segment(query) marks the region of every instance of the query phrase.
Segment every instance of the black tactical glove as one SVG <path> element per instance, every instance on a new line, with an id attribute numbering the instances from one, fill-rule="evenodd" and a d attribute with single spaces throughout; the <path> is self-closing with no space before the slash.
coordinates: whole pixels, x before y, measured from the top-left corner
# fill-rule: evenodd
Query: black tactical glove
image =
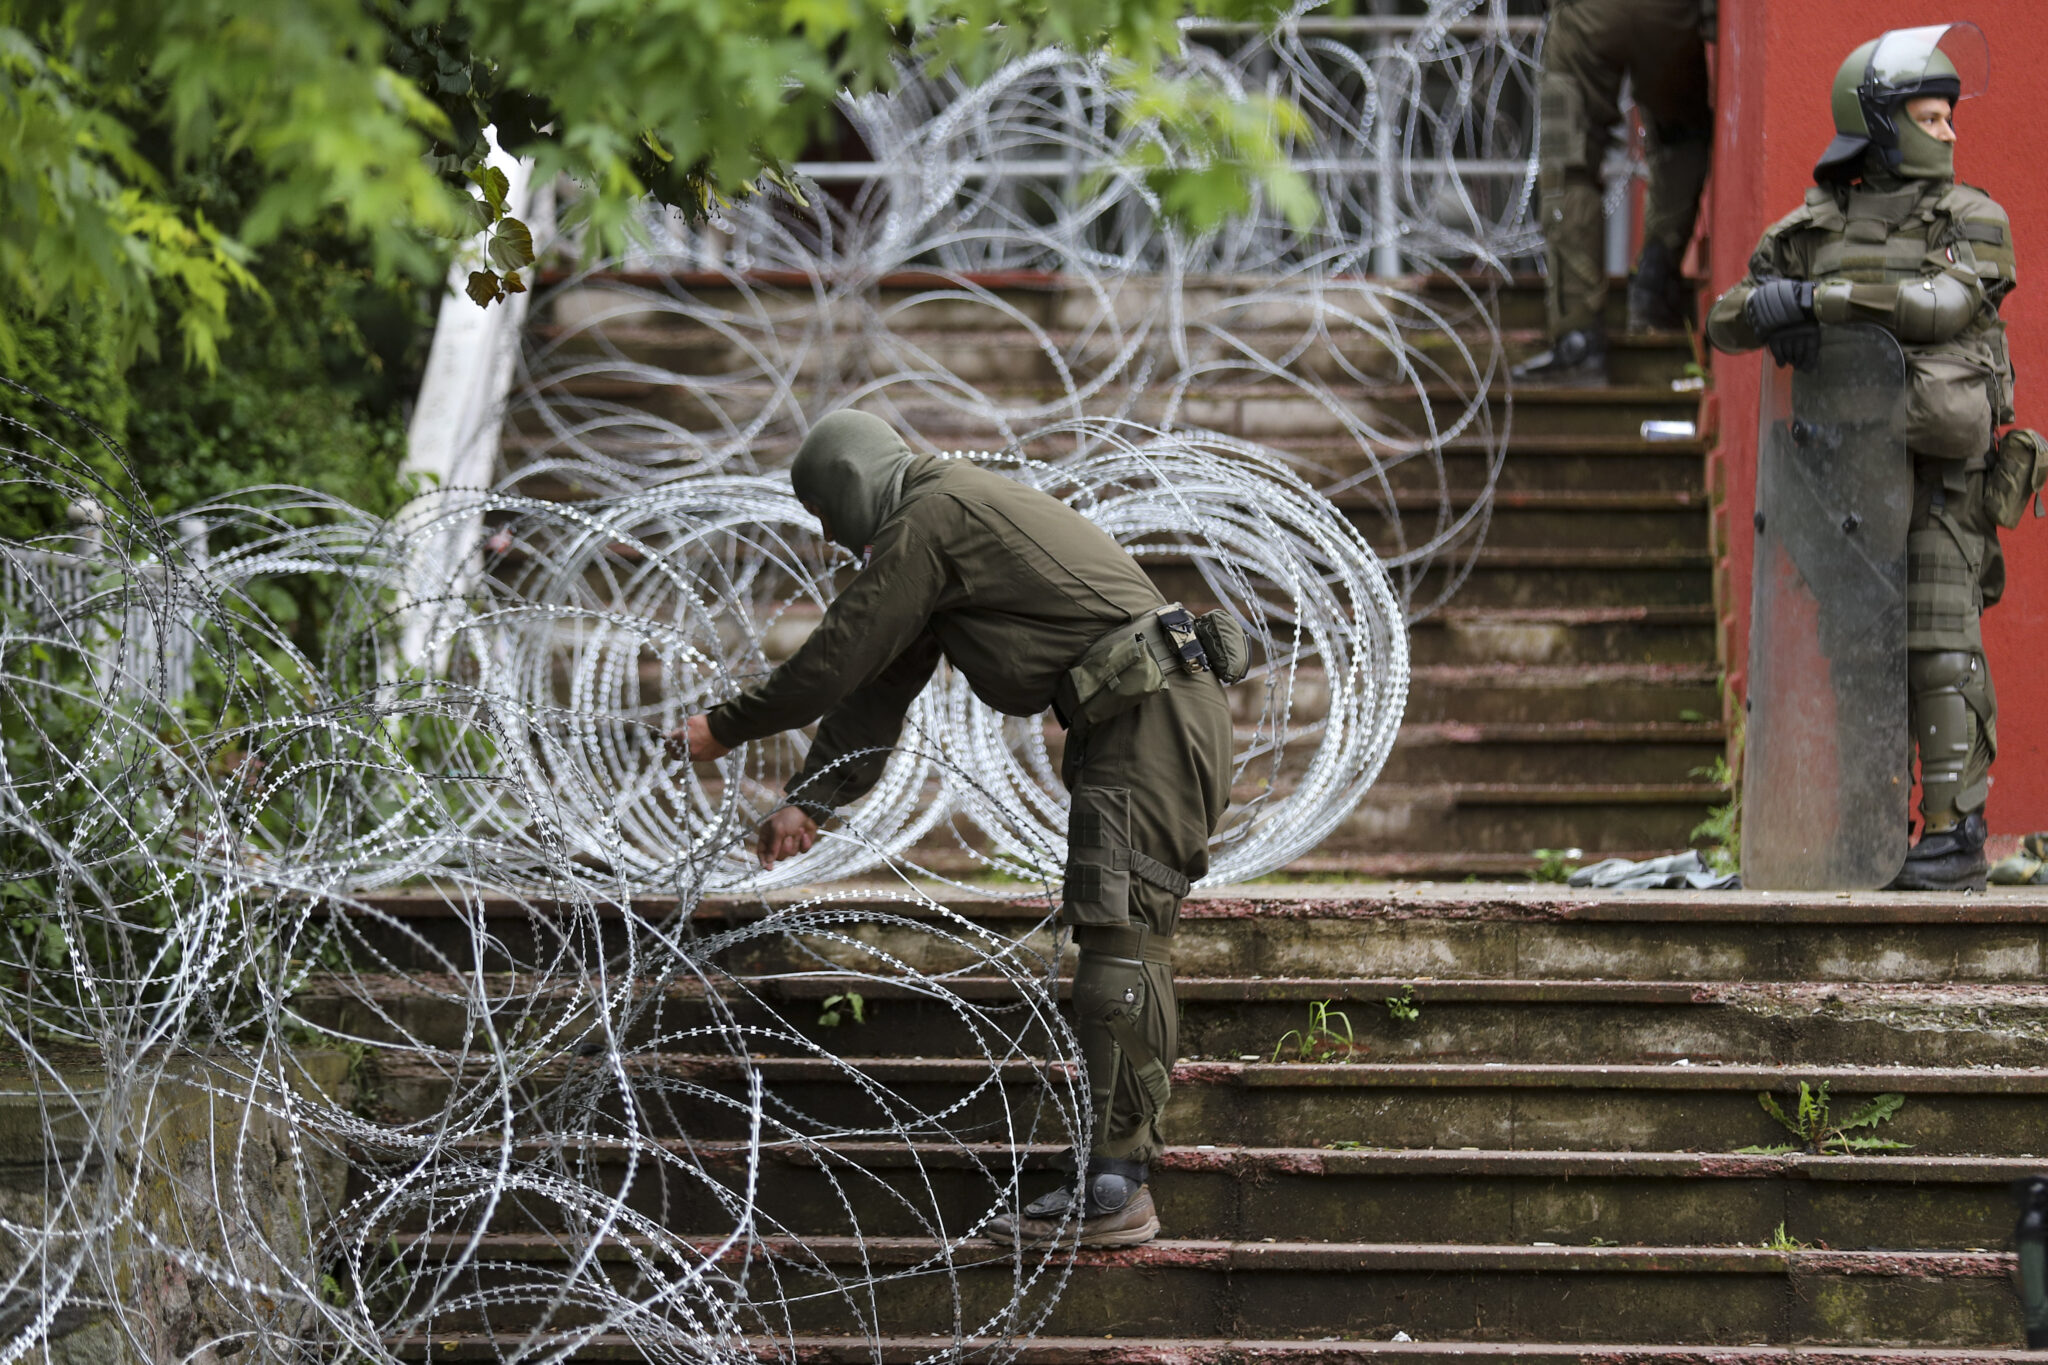
<path id="1" fill-rule="evenodd" d="M 1809 371 L 1817 366 L 1821 344 L 1820 325 L 1816 323 L 1805 323 L 1784 328 L 1770 335 L 1765 342 L 1779 366 L 1788 365 L 1799 371 Z"/>
<path id="2" fill-rule="evenodd" d="M 1772 279 L 1759 283 L 1744 302 L 1744 314 L 1751 327 L 1768 346 L 1778 364 L 1806 370 L 1817 362 L 1820 343 L 1819 329 L 1813 310 L 1814 287 L 1810 282 L 1781 279 Z"/>

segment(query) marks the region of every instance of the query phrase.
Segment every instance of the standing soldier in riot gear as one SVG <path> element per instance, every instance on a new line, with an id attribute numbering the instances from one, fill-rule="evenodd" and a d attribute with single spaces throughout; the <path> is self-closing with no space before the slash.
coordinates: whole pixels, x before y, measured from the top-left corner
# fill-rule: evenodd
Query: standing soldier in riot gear
<path id="1" fill-rule="evenodd" d="M 1893 886 L 1902 890 L 1983 889 L 1989 769 L 1996 751 L 1996 702 L 1981 640 L 1980 613 L 2002 595 L 2005 573 L 1995 525 L 2005 517 L 1998 486 L 2035 480 L 2039 442 L 2029 431 L 1995 440 L 1996 427 L 2012 422 L 2013 376 L 1998 306 L 2015 285 L 2013 243 L 2006 214 L 1988 194 L 1954 180 L 1955 103 L 1981 91 L 1989 57 L 1974 24 L 1891 31 L 1851 52 L 1834 81 L 1832 104 L 1837 135 L 1820 160 L 1804 204 L 1764 232 L 1744 279 L 1715 302 L 1707 324 L 1710 341 L 1727 353 L 1768 347 L 1777 364 L 1810 370 L 1819 355 L 1823 327 L 1870 323 L 1890 333 L 1903 349 L 1908 390 L 1904 422 L 1913 480 L 1905 578 L 1907 716 L 1920 758 L 1922 830 Z"/>
<path id="2" fill-rule="evenodd" d="M 874 786 L 912 703 L 944 657 L 984 701 L 1004 713 L 1036 717 L 1050 706 L 1068 730 L 1061 774 L 1070 791 L 1069 854 L 1060 914 L 1080 949 L 1071 993 L 1094 1113 L 1093 1146 L 1074 1183 L 991 1225 L 993 1238 L 1033 1242 L 1078 1232 L 1082 1247 L 1135 1246 L 1158 1233 L 1146 1164 L 1158 1155 L 1178 1032 L 1169 953 L 1182 898 L 1208 865 L 1208 842 L 1227 804 L 1233 765 L 1232 726 L 1223 686 L 1244 674 L 1248 649 L 1242 625 L 1222 611 L 1197 618 L 1164 600 L 1140 566 L 1106 533 L 1057 499 L 967 461 L 913 454 L 882 419 L 845 410 L 822 418 L 802 444 L 790 473 L 795 493 L 832 539 L 866 561 L 802 646 L 767 678 L 676 730 L 671 742 L 699 762 L 777 732 L 822 720 L 802 769 L 787 783 L 788 801 L 759 832 L 763 866 L 810 848 L 821 821 Z"/>
<path id="3" fill-rule="evenodd" d="M 1715 0 L 1551 0 L 1545 32 L 1539 100 L 1539 215 L 1547 252 L 1546 310 L 1552 346 L 1512 371 L 1520 382 L 1604 384 L 1607 380 L 1606 277 L 1602 166 L 1621 114 L 1619 99 L 1625 74 L 1631 80 L 1634 102 L 1645 116 L 1649 170 L 1641 249 L 1628 293 L 1628 331 L 1677 330 L 1690 318 L 1680 261 L 1693 230 L 1708 167 L 1714 128 L 1704 44 L 1714 22 Z"/>

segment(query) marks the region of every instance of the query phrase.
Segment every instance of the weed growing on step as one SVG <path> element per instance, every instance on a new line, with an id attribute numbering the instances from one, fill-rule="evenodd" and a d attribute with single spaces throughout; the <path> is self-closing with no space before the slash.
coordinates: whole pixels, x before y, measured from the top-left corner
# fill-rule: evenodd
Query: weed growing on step
<path id="1" fill-rule="evenodd" d="M 1290 1039 L 1295 1043 L 1292 1060 L 1304 1063 L 1342 1061 L 1364 1053 L 1368 1050 L 1356 1041 L 1347 1014 L 1330 1008 L 1332 1000 L 1311 1002 L 1309 1023 L 1306 1030 L 1289 1030 L 1276 1044 L 1271 1060 L 1277 1063 L 1288 1049 Z"/>
<path id="2" fill-rule="evenodd" d="M 1737 1148 L 1739 1154 L 1778 1155 L 1801 1151 L 1811 1154 L 1851 1154 L 1859 1152 L 1910 1150 L 1910 1144 L 1873 1136 L 1851 1136 L 1851 1130 L 1863 1128 L 1873 1129 L 1892 1118 L 1905 1103 L 1905 1096 L 1896 1093 L 1880 1094 L 1838 1124 L 1832 1117 L 1828 1082 L 1822 1081 L 1817 1090 L 1801 1081 L 1795 1115 L 1789 1115 L 1770 1092 L 1759 1092 L 1757 1098 L 1764 1111 L 1798 1139 L 1797 1143 Z"/>
<path id="3" fill-rule="evenodd" d="M 1739 872 L 1741 817 L 1741 775 L 1739 765 L 1744 749 L 1743 713 L 1737 708 L 1735 724 L 1729 739 L 1729 751 L 1737 756 L 1736 766 L 1731 766 L 1726 755 L 1717 756 L 1712 764 L 1692 770 L 1692 775 L 1705 778 L 1721 788 L 1727 797 L 1724 802 L 1709 809 L 1707 817 L 1692 829 L 1688 840 L 1700 848 L 1701 855 L 1717 873 L 1724 875 Z"/>
<path id="4" fill-rule="evenodd" d="M 828 996 L 822 1003 L 818 1023 L 820 1027 L 835 1028 L 841 1024 L 844 1017 L 849 1015 L 856 1025 L 865 1025 L 865 1000 L 857 991 Z"/>
<path id="5" fill-rule="evenodd" d="M 1811 1250 L 1811 1245 L 1793 1237 L 1788 1234 L 1785 1222 L 1781 1220 L 1767 1240 L 1762 1244 L 1765 1249 L 1782 1252 L 1791 1252 Z"/>
<path id="6" fill-rule="evenodd" d="M 1400 1024 L 1411 1024 L 1418 1021 L 1420 1016 L 1420 1003 L 1416 1000 L 1412 986 L 1404 986 L 1398 995 L 1386 998 L 1384 1003 L 1391 1019 Z"/>
<path id="7" fill-rule="evenodd" d="M 1576 870 L 1583 855 L 1583 850 L 1577 848 L 1565 849 L 1554 849 L 1544 848 L 1531 851 L 1538 863 L 1532 874 L 1535 881 L 1545 883 L 1565 883 L 1572 872 Z"/>
<path id="8" fill-rule="evenodd" d="M 1724 756 L 1716 756 L 1712 764 L 1692 770 L 1692 776 L 1705 778 L 1721 788 L 1728 796 L 1723 803 L 1710 808 L 1706 818 L 1692 828 L 1689 840 L 1700 849 L 1701 855 L 1716 872 L 1724 875 L 1739 870 L 1740 822 L 1740 797 L 1733 771 Z"/>

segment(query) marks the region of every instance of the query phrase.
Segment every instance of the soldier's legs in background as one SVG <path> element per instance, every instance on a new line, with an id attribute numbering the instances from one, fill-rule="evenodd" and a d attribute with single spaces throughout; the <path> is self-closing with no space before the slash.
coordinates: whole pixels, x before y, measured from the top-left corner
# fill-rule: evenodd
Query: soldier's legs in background
<path id="1" fill-rule="evenodd" d="M 1547 23 L 1539 98 L 1539 217 L 1546 248 L 1546 311 L 1552 348 L 1513 371 L 1518 381 L 1605 381 L 1604 313 L 1606 286 L 1603 201 L 1600 168 L 1620 116 L 1618 102 L 1626 55 L 1626 7 L 1613 0 L 1577 0 L 1553 6 Z"/>
<path id="2" fill-rule="evenodd" d="M 1629 330 L 1677 329 L 1692 318 L 1679 266 L 1693 231 L 1708 170 L 1714 128 L 1704 44 L 1698 29 L 1698 0 L 1654 0 L 1638 7 L 1629 67 L 1634 98 L 1643 115 L 1649 176 L 1643 220 L 1642 248 L 1629 289 Z"/>

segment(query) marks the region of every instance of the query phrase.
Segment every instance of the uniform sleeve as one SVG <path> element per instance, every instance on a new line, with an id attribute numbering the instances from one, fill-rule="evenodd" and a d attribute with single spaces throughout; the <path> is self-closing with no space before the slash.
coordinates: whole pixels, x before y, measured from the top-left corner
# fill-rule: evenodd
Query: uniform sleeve
<path id="1" fill-rule="evenodd" d="M 949 576 L 943 559 L 913 525 L 914 517 L 905 517 L 884 530 L 869 562 L 828 609 L 819 625 L 797 651 L 767 678 L 709 712 L 712 737 L 729 747 L 813 722 L 876 682 L 926 632 L 929 618 Z"/>
<path id="2" fill-rule="evenodd" d="M 942 652 L 935 636 L 927 630 L 870 682 L 844 698 L 824 719 L 801 770 L 786 784 L 792 802 L 820 815 L 858 800 L 876 785 L 899 738 L 907 710 L 932 677 Z"/>
<path id="3" fill-rule="evenodd" d="M 1805 248 L 1796 230 L 1810 222 L 1810 210 L 1804 206 L 1766 230 L 1750 260 L 1746 276 L 1717 299 L 1708 314 L 1707 339 L 1718 350 L 1728 353 L 1739 353 L 1757 349 L 1764 343 L 1747 321 L 1744 308 L 1752 291 L 1766 279 L 1804 279 L 1809 271 Z"/>

